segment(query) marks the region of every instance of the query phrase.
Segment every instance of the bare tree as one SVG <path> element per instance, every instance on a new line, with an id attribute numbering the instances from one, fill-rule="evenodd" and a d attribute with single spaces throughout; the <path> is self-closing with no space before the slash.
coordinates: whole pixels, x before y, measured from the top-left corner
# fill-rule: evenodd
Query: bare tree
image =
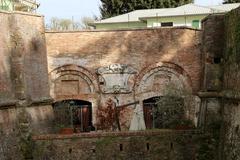
<path id="1" fill-rule="evenodd" d="M 65 19 L 53 17 L 52 19 L 51 17 L 50 23 L 46 25 L 46 29 L 48 30 L 59 31 L 65 31 L 74 30 L 78 30 L 93 29 L 93 27 L 89 25 L 94 22 L 94 18 L 88 17 L 82 17 L 80 21 L 75 21 L 72 19 Z"/>
<path id="2" fill-rule="evenodd" d="M 84 29 L 92 29 L 93 27 L 89 25 L 94 22 L 94 19 L 90 17 L 82 17 L 81 20 L 81 28 Z"/>

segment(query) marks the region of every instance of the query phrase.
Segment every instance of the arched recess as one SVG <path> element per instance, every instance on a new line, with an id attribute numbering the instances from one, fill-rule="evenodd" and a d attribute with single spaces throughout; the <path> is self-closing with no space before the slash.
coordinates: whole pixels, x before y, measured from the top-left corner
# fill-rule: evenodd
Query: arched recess
<path id="1" fill-rule="evenodd" d="M 98 96 L 99 95 L 95 94 L 99 92 L 99 86 L 98 88 L 97 78 L 90 71 L 83 67 L 77 65 L 69 64 L 68 65 L 64 65 L 59 67 L 55 69 L 49 73 L 50 85 L 50 93 L 53 98 L 55 102 L 67 100 L 78 100 L 87 101 L 92 103 L 92 110 L 93 124 L 95 124 L 96 120 L 96 112 L 97 108 Z"/>
<path id="2" fill-rule="evenodd" d="M 147 67 L 142 70 L 138 75 L 135 80 L 134 91 L 134 96 L 136 100 L 140 102 L 136 109 L 136 114 L 133 120 L 136 119 L 141 119 L 138 121 L 144 121 L 144 111 L 143 106 L 144 108 L 144 104 L 143 102 L 154 97 L 160 97 L 168 95 L 166 94 L 171 94 L 171 92 L 173 92 L 182 96 L 182 95 L 186 94 L 187 95 L 191 95 L 192 93 L 192 82 L 190 77 L 182 67 L 173 63 L 165 62 L 161 62 L 154 64 Z M 139 127 L 139 124 L 137 124 L 131 123 L 131 128 L 134 130 L 138 129 L 134 126 L 137 126 L 140 128 L 146 128 L 146 126 L 141 126 Z"/>
<path id="3" fill-rule="evenodd" d="M 57 68 L 50 72 L 49 76 L 50 76 L 51 93 L 52 97 L 56 97 L 57 94 L 68 95 L 88 94 L 94 93 L 98 92 L 99 88 L 98 86 L 97 79 L 92 73 L 83 67 L 75 65 L 69 64 L 71 65 L 65 65 Z M 71 92 L 71 90 L 64 92 L 66 88 L 61 88 L 61 89 L 56 91 L 56 90 L 58 86 L 56 86 L 58 81 L 62 81 L 63 82 L 62 86 L 64 87 L 64 84 L 68 85 L 65 87 L 69 87 L 75 85 L 75 88 L 71 88 L 73 89 Z M 76 83 L 78 80 L 78 86 L 77 83 Z"/>
<path id="4" fill-rule="evenodd" d="M 135 91 L 136 96 L 141 95 L 142 99 L 147 99 L 153 97 L 160 96 L 162 96 L 166 93 L 162 92 L 165 91 L 164 87 L 171 83 L 177 85 L 173 87 L 175 87 L 178 89 L 182 89 L 188 93 L 192 93 L 192 84 L 190 76 L 185 72 L 183 68 L 173 63 L 165 62 L 161 62 L 154 64 L 145 68 L 140 72 L 135 81 L 134 91 Z"/>

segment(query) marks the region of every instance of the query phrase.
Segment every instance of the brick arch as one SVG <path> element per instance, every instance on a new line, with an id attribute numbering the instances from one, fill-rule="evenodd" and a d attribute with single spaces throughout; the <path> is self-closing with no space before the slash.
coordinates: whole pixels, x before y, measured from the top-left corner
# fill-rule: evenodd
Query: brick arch
<path id="1" fill-rule="evenodd" d="M 93 125 L 97 124 L 96 123 L 98 100 L 99 98 L 97 93 L 99 92 L 98 82 L 96 76 L 90 72 L 90 71 L 83 67 L 77 65 L 71 64 L 67 64 L 69 65 L 64 65 L 56 68 L 49 73 L 50 87 L 51 96 L 52 96 L 55 102 L 59 101 L 68 100 L 81 100 L 91 102 L 92 106 L 92 117 Z M 86 83 L 89 87 L 90 92 L 86 94 L 86 93 L 71 94 L 65 95 L 55 95 L 55 91 L 54 91 L 56 86 L 55 86 L 58 80 L 61 80 L 62 76 L 63 78 L 64 76 L 79 77 L 83 82 L 85 79 L 85 85 Z"/>
<path id="2" fill-rule="evenodd" d="M 56 68 L 49 73 L 50 85 L 53 86 L 57 80 L 64 76 L 77 76 L 82 78 L 87 83 L 89 87 L 90 93 L 95 93 L 99 91 L 99 89 L 96 76 L 91 73 L 90 71 L 83 67 L 77 65 L 69 64 L 68 65 L 64 65 L 57 68 Z M 53 90 L 53 87 L 51 87 L 51 90 Z"/>
<path id="3" fill-rule="evenodd" d="M 192 82 L 190 77 L 184 69 L 180 66 L 176 64 L 168 62 L 160 62 L 155 64 L 154 64 L 147 67 L 140 71 L 135 80 L 134 90 L 136 94 L 140 93 L 141 91 L 140 87 L 147 81 L 147 79 L 158 72 L 160 72 L 176 76 L 183 85 L 186 90 L 191 93 L 192 93 Z M 156 93 L 151 92 L 153 93 L 145 94 L 147 96 L 143 98 L 146 99 L 151 97 L 154 96 L 159 96 L 162 94 L 160 93 L 154 92 Z"/>

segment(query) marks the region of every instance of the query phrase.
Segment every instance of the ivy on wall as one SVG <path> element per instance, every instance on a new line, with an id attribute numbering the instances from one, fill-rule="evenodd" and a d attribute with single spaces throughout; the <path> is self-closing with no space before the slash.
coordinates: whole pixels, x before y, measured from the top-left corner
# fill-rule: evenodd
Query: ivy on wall
<path id="1" fill-rule="evenodd" d="M 157 102 L 157 106 L 154 110 L 154 116 L 155 124 L 155 128 L 161 128 L 180 129 L 184 129 L 193 128 L 193 125 L 191 121 L 186 119 L 185 117 L 184 104 L 184 99 L 180 97 L 166 96 L 162 97 L 160 97 Z"/>

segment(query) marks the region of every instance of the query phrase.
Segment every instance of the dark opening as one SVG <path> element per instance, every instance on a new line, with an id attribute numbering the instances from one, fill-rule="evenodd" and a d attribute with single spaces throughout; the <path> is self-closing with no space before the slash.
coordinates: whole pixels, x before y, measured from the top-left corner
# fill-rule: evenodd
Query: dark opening
<path id="1" fill-rule="evenodd" d="M 221 58 L 214 58 L 214 63 L 217 64 L 221 63 Z"/>
<path id="2" fill-rule="evenodd" d="M 238 133 L 239 131 L 239 125 L 237 125 L 235 129 L 235 133 Z"/>
<path id="3" fill-rule="evenodd" d="M 151 129 L 154 128 L 154 115 L 153 117 L 154 108 L 157 107 L 157 100 L 161 97 L 155 97 L 148 99 L 143 101 L 143 102 L 144 118 L 146 127 L 147 129 Z"/>
<path id="4" fill-rule="evenodd" d="M 121 144 L 119 145 L 120 151 L 123 151 L 123 144 Z"/>
<path id="5" fill-rule="evenodd" d="M 148 152 L 150 148 L 150 144 L 148 142 L 146 145 L 147 149 Z"/>
<path id="6" fill-rule="evenodd" d="M 154 97 L 143 101 L 143 108 L 145 124 L 147 129 L 157 128 L 160 129 L 183 129 L 183 130 L 193 126 L 192 121 L 188 119 L 185 117 L 184 106 L 184 100 L 182 97 L 166 96 L 163 96 L 159 97 Z"/>
<path id="7" fill-rule="evenodd" d="M 71 155 L 72 151 L 72 148 L 69 148 L 69 152 Z"/>
<path id="8" fill-rule="evenodd" d="M 55 124 L 57 127 L 64 128 L 73 128 L 74 130 L 74 132 L 88 132 L 92 130 L 94 130 L 94 128 L 92 124 L 92 105 L 90 102 L 79 100 L 66 100 L 58 102 L 57 102 L 53 105 L 55 117 Z"/>
<path id="9" fill-rule="evenodd" d="M 173 26 L 173 22 L 162 22 L 161 25 L 162 27 L 166 27 Z"/>
<path id="10" fill-rule="evenodd" d="M 170 149 L 173 149 L 173 143 L 171 141 L 170 145 Z"/>

